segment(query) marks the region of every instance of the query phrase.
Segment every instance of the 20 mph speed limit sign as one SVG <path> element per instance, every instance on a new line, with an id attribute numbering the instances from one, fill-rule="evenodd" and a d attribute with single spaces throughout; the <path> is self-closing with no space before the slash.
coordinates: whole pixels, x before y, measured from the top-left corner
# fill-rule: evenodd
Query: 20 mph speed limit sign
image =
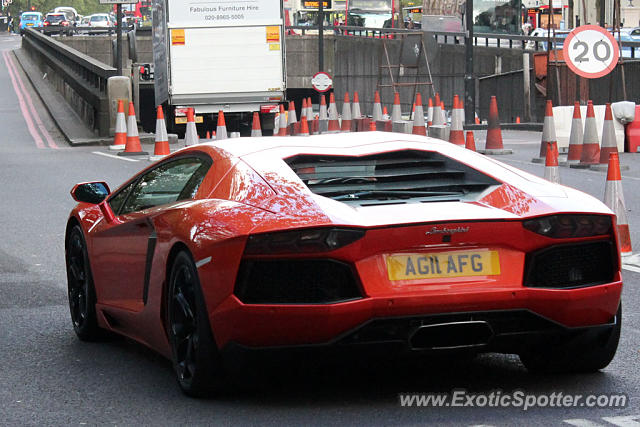
<path id="1" fill-rule="evenodd" d="M 564 54 L 564 58 L 569 68 L 575 73 L 582 77 L 589 78 L 597 78 L 605 76 L 613 70 L 617 64 L 619 57 L 619 48 L 617 43 L 611 34 L 603 28 L 593 25 L 585 25 L 577 28 L 570 32 L 563 45 Z"/>

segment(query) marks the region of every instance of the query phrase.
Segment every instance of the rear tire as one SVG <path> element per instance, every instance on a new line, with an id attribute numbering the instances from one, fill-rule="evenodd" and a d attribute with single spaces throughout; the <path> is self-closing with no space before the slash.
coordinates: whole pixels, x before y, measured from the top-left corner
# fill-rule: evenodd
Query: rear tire
<path id="1" fill-rule="evenodd" d="M 169 278 L 167 310 L 167 324 L 168 336 L 172 351 L 174 369 L 179 386 L 185 394 L 194 397 L 206 396 L 220 388 L 223 376 L 221 360 L 212 334 L 196 267 L 189 253 L 183 251 L 178 253 L 174 261 Z"/>
<path id="2" fill-rule="evenodd" d="M 580 337 L 552 348 L 533 348 L 520 354 L 521 361 L 529 371 L 543 373 L 581 373 L 594 372 L 607 367 L 614 357 L 617 349 L 621 330 L 622 316 L 622 305 L 620 304 L 616 317 L 616 324 L 611 328 L 594 334 L 587 339 Z"/>

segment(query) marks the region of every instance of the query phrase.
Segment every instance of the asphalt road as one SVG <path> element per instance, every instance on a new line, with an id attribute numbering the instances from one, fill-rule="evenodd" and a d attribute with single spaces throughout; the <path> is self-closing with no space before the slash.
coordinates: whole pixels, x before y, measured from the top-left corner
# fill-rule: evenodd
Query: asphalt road
<path id="1" fill-rule="evenodd" d="M 625 268 L 623 331 L 618 352 L 610 367 L 593 375 L 530 375 L 515 356 L 485 355 L 473 360 L 388 360 L 365 356 L 336 359 L 290 357 L 283 359 L 255 361 L 254 366 L 236 368 L 237 384 L 226 393 L 207 399 L 195 400 L 182 395 L 175 382 L 169 362 L 134 342 L 116 338 L 97 343 L 80 343 L 73 333 L 66 300 L 63 241 L 66 218 L 74 203 L 68 193 L 74 183 L 105 178 L 113 188 L 149 163 L 145 161 L 131 162 L 104 156 L 107 151 L 101 147 L 69 148 L 49 118 L 37 95 L 29 87 L 26 79 L 14 66 L 16 60 L 3 54 L 0 63 L 0 130 L 0 224 L 3 232 L 0 241 L 0 425 L 91 425 L 274 424 L 361 424 L 526 425 L 640 426 L 640 317 L 638 308 L 640 275 Z M 476 393 L 493 391 L 534 393 L 595 394 L 625 393 L 629 400 L 625 408 L 542 408 L 450 407 L 401 407 L 398 393 L 449 393 L 458 388 Z M 538 149 L 539 133 L 505 133 L 505 140 L 516 153 L 499 159 L 542 176 L 543 166 L 528 162 Z M 632 237 L 640 250 L 640 195 L 634 191 L 640 180 L 640 166 L 633 155 L 624 155 L 623 162 L 632 165 L 623 178 Z M 562 182 L 602 198 L 605 173 L 561 169 Z M 2 52 L 19 47 L 19 37 L 1 34 L 0 48 Z M 478 133 L 475 141 L 483 141 L 482 134 Z"/>

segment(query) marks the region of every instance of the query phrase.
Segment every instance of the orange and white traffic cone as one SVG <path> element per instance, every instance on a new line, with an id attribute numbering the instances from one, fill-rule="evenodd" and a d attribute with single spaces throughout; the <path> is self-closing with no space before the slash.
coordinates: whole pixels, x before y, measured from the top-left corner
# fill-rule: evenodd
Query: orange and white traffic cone
<path id="1" fill-rule="evenodd" d="M 330 95 L 330 101 L 328 110 L 329 118 L 328 125 L 328 129 L 326 133 L 336 133 L 340 132 L 340 127 L 338 118 L 337 109 L 333 92 Z"/>
<path id="2" fill-rule="evenodd" d="M 374 96 L 374 100 L 372 116 L 372 120 L 374 123 L 383 120 L 382 113 L 382 109 L 380 96 L 378 91 L 376 89 Z"/>
<path id="3" fill-rule="evenodd" d="M 319 120 L 328 120 L 328 113 L 325 95 L 321 93 L 320 97 L 319 116 Z"/>
<path id="4" fill-rule="evenodd" d="M 475 143 L 473 131 L 467 131 L 466 135 L 466 139 L 465 148 L 472 151 L 476 151 Z"/>
<path id="5" fill-rule="evenodd" d="M 513 151 L 509 149 L 504 149 L 499 117 L 496 97 L 491 95 L 488 123 L 487 136 L 484 153 L 487 154 L 511 154 Z"/>
<path id="6" fill-rule="evenodd" d="M 310 136 L 308 122 L 306 116 L 302 116 L 300 126 L 300 132 L 297 134 L 300 136 Z"/>
<path id="7" fill-rule="evenodd" d="M 121 98 L 118 102 L 118 106 L 115 124 L 115 132 L 113 144 L 109 146 L 109 150 L 115 151 L 124 149 L 126 145 L 127 132 L 127 128 L 125 116 L 124 111 L 124 102 Z"/>
<path id="8" fill-rule="evenodd" d="M 587 111 L 586 115 L 581 157 L 579 164 L 572 164 L 571 167 L 576 167 L 581 168 L 588 167 L 591 165 L 596 165 L 599 163 L 600 155 L 600 147 L 594 110 L 593 103 L 590 99 L 587 105 Z"/>
<path id="9" fill-rule="evenodd" d="M 383 112 L 382 117 L 384 121 L 386 121 L 390 120 L 390 115 L 388 114 L 388 110 L 386 106 L 383 106 Z"/>
<path id="10" fill-rule="evenodd" d="M 605 110 L 605 116 L 603 125 L 602 142 L 601 146 L 599 164 L 608 164 L 609 158 L 609 154 L 614 152 L 618 154 L 618 149 L 614 127 L 612 112 L 610 103 L 606 103 Z"/>
<path id="11" fill-rule="evenodd" d="M 351 106 L 350 99 L 348 91 L 346 91 L 344 97 L 342 114 L 341 129 L 342 132 L 350 132 L 351 130 L 352 119 L 351 112 Z"/>
<path id="12" fill-rule="evenodd" d="M 545 166 L 544 177 L 547 180 L 554 183 L 559 183 L 558 157 L 557 142 L 548 142 L 547 145 Z"/>
<path id="13" fill-rule="evenodd" d="M 539 157 L 531 159 L 533 163 L 542 163 L 546 159 L 547 142 L 557 142 L 553 112 L 553 105 L 551 100 L 547 100 L 546 102 L 544 122 L 539 153 Z"/>
<path id="14" fill-rule="evenodd" d="M 402 121 L 402 117 L 400 100 L 400 96 L 398 92 L 394 92 L 394 100 L 392 108 L 391 120 L 394 122 L 398 122 Z"/>
<path id="15" fill-rule="evenodd" d="M 205 137 L 208 141 L 209 140 L 211 139 L 211 135 L 210 131 L 207 131 Z"/>
<path id="16" fill-rule="evenodd" d="M 352 119 L 354 120 L 362 118 L 361 109 L 360 110 L 359 100 L 359 96 L 357 91 L 354 91 L 354 93 L 352 105 L 352 112 L 351 110 L 352 115 Z"/>
<path id="17" fill-rule="evenodd" d="M 618 152 L 610 152 L 609 156 L 606 187 L 605 185 L 604 203 L 615 213 L 617 220 L 617 226 L 618 238 L 622 256 L 632 255 L 632 249 L 630 235 L 622 186 Z"/>
<path id="18" fill-rule="evenodd" d="M 306 115 L 308 123 L 312 121 L 314 118 L 313 110 L 313 106 L 311 97 L 308 97 L 307 100 L 307 115 Z"/>
<path id="19" fill-rule="evenodd" d="M 287 122 L 288 132 L 289 135 L 293 135 L 295 134 L 294 130 L 296 126 L 297 121 L 298 123 L 295 106 L 295 103 L 292 101 L 289 102 L 288 113 L 288 118 Z"/>
<path id="20" fill-rule="evenodd" d="M 567 164 L 575 164 L 579 163 L 581 158 L 583 145 L 583 126 L 580 109 L 580 104 L 577 100 L 574 104 L 574 108 L 569 141 L 569 145 L 567 159 Z"/>
<path id="21" fill-rule="evenodd" d="M 302 99 L 301 108 L 301 116 L 300 120 L 302 120 L 302 117 L 307 117 L 307 121 L 308 120 L 307 111 L 307 99 L 305 98 Z"/>
<path id="22" fill-rule="evenodd" d="M 278 136 L 287 136 L 288 132 L 287 123 L 287 118 L 283 104 L 280 104 L 279 117 L 279 121 L 278 119 L 279 125 Z"/>
<path id="23" fill-rule="evenodd" d="M 259 113 L 254 111 L 253 115 L 251 137 L 262 137 L 262 133 L 260 123 Z"/>
<path id="24" fill-rule="evenodd" d="M 516 124 L 520 124 L 521 122 L 520 116 L 517 116 L 515 122 Z"/>
<path id="25" fill-rule="evenodd" d="M 424 118 L 424 114 L 421 96 L 420 92 L 417 92 L 416 95 L 415 105 L 416 107 L 414 116 L 412 134 L 417 135 L 421 135 L 426 136 L 426 131 Z"/>
<path id="26" fill-rule="evenodd" d="M 228 137 L 225 119 L 223 110 L 219 110 L 218 114 L 216 132 L 216 140 L 218 140 L 227 139 Z"/>
<path id="27" fill-rule="evenodd" d="M 199 143 L 199 139 L 195 123 L 195 114 L 193 108 L 189 107 L 187 110 L 187 120 L 185 136 L 185 146 L 191 146 Z"/>
<path id="28" fill-rule="evenodd" d="M 125 147 L 125 150 L 116 154 L 120 156 L 125 156 L 148 155 L 148 153 L 143 151 L 142 150 L 137 126 L 137 122 L 135 114 L 135 108 L 133 102 L 129 102 L 129 114 L 127 120 L 127 135 Z"/>
<path id="29" fill-rule="evenodd" d="M 433 105 L 433 101 L 431 97 L 429 97 L 428 101 L 427 118 L 428 126 L 432 126 L 433 122 L 433 111 L 434 113 Z"/>
<path id="30" fill-rule="evenodd" d="M 154 161 L 165 157 L 170 154 L 170 150 L 167 131 L 162 107 L 157 105 L 157 115 L 155 135 L 155 139 L 154 154 L 150 156 L 149 160 Z"/>
<path id="31" fill-rule="evenodd" d="M 445 125 L 444 116 L 443 114 L 441 105 L 442 105 L 440 98 L 439 93 L 435 93 L 435 101 L 434 105 L 433 112 L 432 124 L 435 126 L 440 126 Z"/>
<path id="32" fill-rule="evenodd" d="M 465 145 L 464 133 L 461 113 L 458 95 L 454 95 L 453 104 L 449 142 L 450 142 L 456 145 L 463 146 Z"/>

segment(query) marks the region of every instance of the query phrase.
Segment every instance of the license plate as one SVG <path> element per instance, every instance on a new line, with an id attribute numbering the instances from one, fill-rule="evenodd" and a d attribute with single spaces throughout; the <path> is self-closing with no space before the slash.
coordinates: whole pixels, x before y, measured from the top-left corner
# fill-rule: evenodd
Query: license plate
<path id="1" fill-rule="evenodd" d="M 178 124 L 186 124 L 187 122 L 187 118 L 186 116 L 184 117 L 175 117 L 175 123 Z M 203 117 L 201 116 L 195 116 L 194 120 L 196 124 L 197 123 L 203 123 Z"/>
<path id="2" fill-rule="evenodd" d="M 389 280 L 393 281 L 404 280 L 411 280 L 454 277 L 500 275 L 499 255 L 497 251 L 485 250 L 461 251 L 418 254 L 401 254 L 387 255 L 386 260 Z"/>

